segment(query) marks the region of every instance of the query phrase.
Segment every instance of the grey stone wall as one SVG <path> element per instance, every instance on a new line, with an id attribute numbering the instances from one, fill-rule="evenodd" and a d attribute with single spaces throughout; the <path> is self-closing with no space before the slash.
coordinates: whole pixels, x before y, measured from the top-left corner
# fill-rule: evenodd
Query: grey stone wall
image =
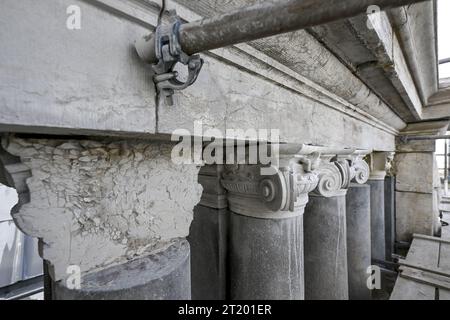
<path id="1" fill-rule="evenodd" d="M 175 129 L 184 128 L 192 131 L 194 121 L 202 120 L 205 128 L 225 129 L 230 128 L 280 129 L 282 141 L 345 147 L 349 146 L 382 150 L 394 150 L 394 133 L 404 125 L 387 107 L 367 99 L 375 97 L 366 89 L 353 93 L 354 97 L 346 96 L 346 90 L 338 90 L 341 84 L 353 84 L 356 78 L 349 72 L 337 72 L 346 69 L 311 37 L 300 37 L 306 54 L 316 54 L 318 61 L 330 60 L 325 69 L 320 68 L 308 73 L 290 68 L 269 55 L 246 45 L 217 50 L 204 54 L 205 64 L 197 82 L 191 87 L 175 96 L 175 107 L 169 107 L 164 104 L 156 108 L 154 87 L 150 68 L 139 60 L 134 49 L 134 40 L 152 31 L 158 11 L 150 5 L 137 5 L 132 1 L 97 0 L 93 1 L 68 0 L 40 1 L 23 0 L 7 2 L 0 13 L 0 37 L 3 49 L 0 53 L 0 130 L 47 133 L 110 134 L 118 135 L 135 134 L 152 138 L 156 132 L 164 137 Z M 81 30 L 66 29 L 67 7 L 74 4 L 81 8 Z M 198 19 L 198 15 L 177 5 L 179 13 L 186 19 Z M 329 78 L 339 86 L 329 86 L 322 82 Z M 372 105 L 377 107 L 377 114 L 372 114 Z M 315 75 L 321 75 L 318 79 L 309 80 Z M 370 102 L 371 108 L 362 105 Z"/>

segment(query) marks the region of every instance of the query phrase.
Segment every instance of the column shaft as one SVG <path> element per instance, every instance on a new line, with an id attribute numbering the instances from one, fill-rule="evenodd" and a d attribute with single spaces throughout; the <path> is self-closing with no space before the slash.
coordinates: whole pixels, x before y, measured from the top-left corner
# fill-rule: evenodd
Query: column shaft
<path id="1" fill-rule="evenodd" d="M 192 291 L 192 299 L 197 300 L 221 300 L 226 299 L 226 280 L 228 225 L 228 216 L 226 190 L 221 186 L 220 179 L 223 168 L 221 165 L 208 165 L 201 168 L 199 173 L 198 180 L 203 188 L 202 196 L 199 204 L 194 209 L 194 216 L 190 228 L 188 239 L 191 249 L 191 269 Z"/>
<path id="2" fill-rule="evenodd" d="M 319 300 L 323 299 L 338 300 L 344 300 L 348 299 L 348 278 L 347 259 L 346 236 L 345 196 L 341 195 L 328 198 L 316 196 L 311 196 L 309 201 L 305 209 L 304 222 L 304 239 L 305 261 L 305 296 L 306 300 Z"/>
<path id="3" fill-rule="evenodd" d="M 245 216 L 230 212 L 230 299 L 246 299 L 276 300 L 295 299 L 304 299 L 303 256 L 303 215 L 285 219 L 262 219 Z"/>
<path id="4" fill-rule="evenodd" d="M 370 207 L 370 185 L 365 185 L 351 184 L 346 197 L 346 211 L 347 243 L 348 272 L 349 286 L 349 298 L 352 300 L 366 300 L 371 298 L 371 294 L 366 283 L 368 276 L 367 269 L 371 264 Z"/>
<path id="5" fill-rule="evenodd" d="M 194 208 L 194 218 L 190 228 L 190 232 L 188 238 L 191 248 L 192 300 L 221 300 L 226 299 L 226 290 L 227 240 L 228 214 L 227 209 L 215 209 L 199 205 Z"/>
<path id="6" fill-rule="evenodd" d="M 371 219 L 371 247 L 372 259 L 384 261 L 386 257 L 386 244 L 385 233 L 385 215 L 384 210 L 385 206 L 384 201 L 384 179 L 382 180 L 369 180 L 368 183 L 370 186 L 370 197 Z"/>
<path id="7" fill-rule="evenodd" d="M 386 259 L 391 262 L 392 258 L 392 254 L 394 253 L 395 237 L 396 228 L 395 227 L 396 223 L 395 218 L 395 176 L 386 176 L 385 183 L 385 222 L 386 254 Z"/>

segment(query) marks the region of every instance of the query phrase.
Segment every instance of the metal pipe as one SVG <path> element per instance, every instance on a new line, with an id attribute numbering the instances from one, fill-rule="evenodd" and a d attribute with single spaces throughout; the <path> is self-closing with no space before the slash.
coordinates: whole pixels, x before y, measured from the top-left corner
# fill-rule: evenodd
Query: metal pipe
<path id="1" fill-rule="evenodd" d="M 446 59 L 439 60 L 439 64 L 443 64 L 450 63 L 450 58 L 446 58 Z"/>
<path id="2" fill-rule="evenodd" d="M 327 23 L 342 19 L 353 17 L 361 14 L 368 13 L 369 7 L 383 10 L 424 1 L 425 0 L 285 0 L 276 2 L 269 1 L 221 15 L 181 25 L 179 31 L 179 39 L 182 50 L 189 55 L 205 51 L 263 38 Z M 149 63 L 156 63 L 155 42 L 152 35 L 144 38 L 146 48 L 142 50 L 142 45 L 139 45 L 139 54 L 143 60 Z"/>

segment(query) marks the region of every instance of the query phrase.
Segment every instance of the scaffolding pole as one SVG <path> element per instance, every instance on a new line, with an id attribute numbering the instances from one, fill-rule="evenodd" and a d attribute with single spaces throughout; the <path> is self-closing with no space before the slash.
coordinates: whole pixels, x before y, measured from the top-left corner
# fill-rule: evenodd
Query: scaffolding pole
<path id="1" fill-rule="evenodd" d="M 423 0 L 285 0 L 283 1 L 268 1 L 210 18 L 206 18 L 198 21 L 182 24 L 179 28 L 179 43 L 183 52 L 189 55 L 205 51 L 224 47 L 280 34 L 294 31 L 360 15 L 425 1 Z M 154 35 L 145 38 L 145 52 L 141 52 L 139 56 L 149 63 L 156 63 L 158 60 L 156 55 Z"/>

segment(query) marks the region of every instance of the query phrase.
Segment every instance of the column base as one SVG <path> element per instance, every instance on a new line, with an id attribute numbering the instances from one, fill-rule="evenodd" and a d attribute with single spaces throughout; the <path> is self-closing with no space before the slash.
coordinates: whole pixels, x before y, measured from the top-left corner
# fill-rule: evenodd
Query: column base
<path id="1" fill-rule="evenodd" d="M 96 300 L 185 300 L 191 298 L 190 274 L 190 254 L 189 245 L 186 240 L 179 240 L 164 251 L 153 254 L 130 261 L 126 263 L 110 267 L 97 272 L 93 272 L 83 276 L 80 289 L 68 289 L 62 280 L 52 284 L 52 298 L 55 300 Z"/>

